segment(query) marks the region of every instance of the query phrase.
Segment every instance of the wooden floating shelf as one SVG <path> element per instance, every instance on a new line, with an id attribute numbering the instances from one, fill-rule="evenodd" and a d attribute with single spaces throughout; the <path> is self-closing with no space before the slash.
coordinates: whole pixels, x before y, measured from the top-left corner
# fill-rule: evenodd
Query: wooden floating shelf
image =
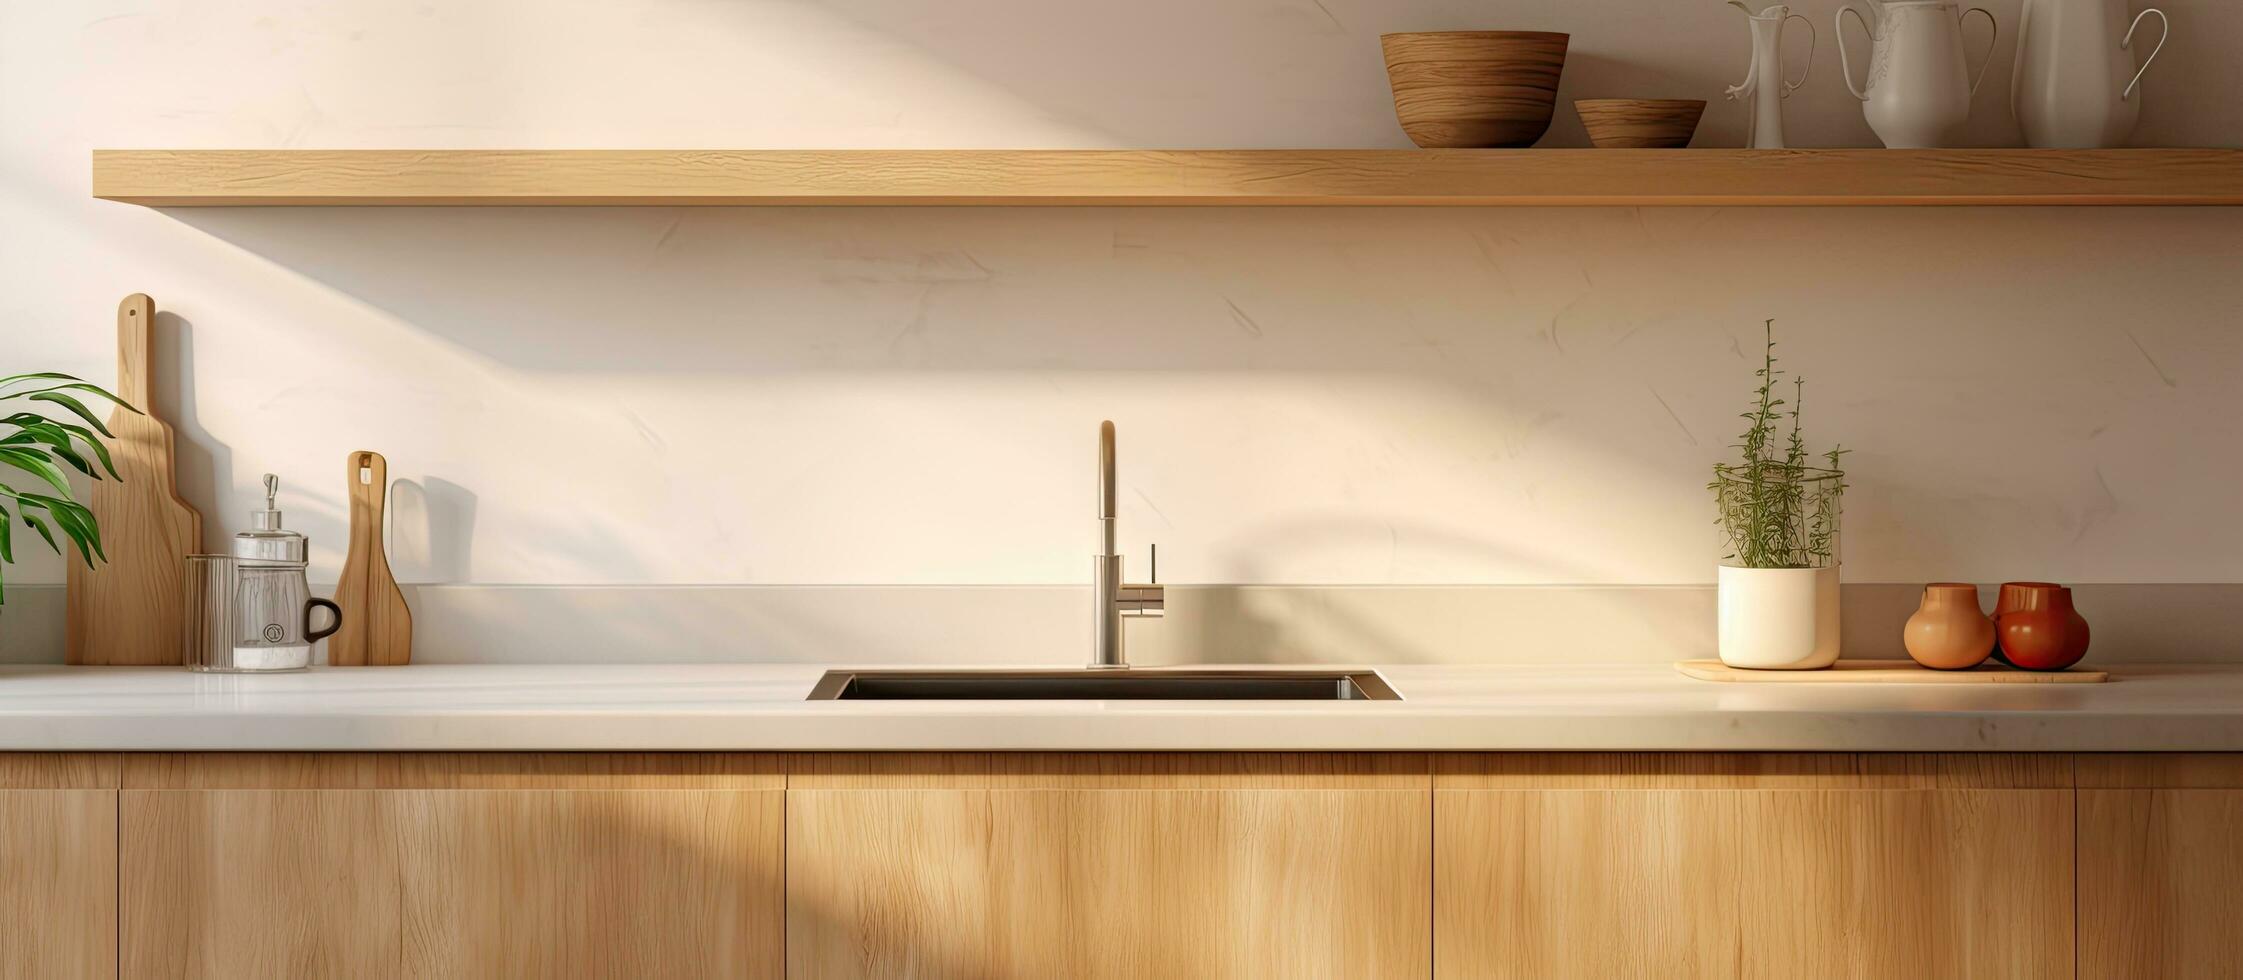
<path id="1" fill-rule="evenodd" d="M 2243 149 L 2081 150 L 1372 150 L 94 150 L 91 183 L 96 198 L 155 207 L 232 206 L 900 206 L 1674 206 L 2243 205 Z"/>

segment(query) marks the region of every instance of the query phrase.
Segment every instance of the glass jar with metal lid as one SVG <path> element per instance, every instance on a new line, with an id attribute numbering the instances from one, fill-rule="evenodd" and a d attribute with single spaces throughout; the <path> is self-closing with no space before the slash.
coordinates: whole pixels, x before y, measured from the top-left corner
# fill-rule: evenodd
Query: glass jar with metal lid
<path id="1" fill-rule="evenodd" d="M 187 557 L 187 605 L 183 657 L 190 670 L 222 672 L 295 671 L 310 666 L 313 643 L 340 628 L 341 611 L 333 602 L 311 596 L 307 579 L 308 539 L 282 526 L 282 514 L 275 506 L 278 477 L 265 474 L 266 506 L 252 513 L 251 528 L 234 536 L 231 555 L 197 555 Z M 328 610 L 332 621 L 320 630 L 311 626 L 315 608 Z"/>

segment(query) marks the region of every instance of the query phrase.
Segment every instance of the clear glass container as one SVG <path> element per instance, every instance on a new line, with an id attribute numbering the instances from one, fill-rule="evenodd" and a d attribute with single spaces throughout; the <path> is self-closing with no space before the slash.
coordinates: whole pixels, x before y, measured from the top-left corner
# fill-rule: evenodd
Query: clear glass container
<path id="1" fill-rule="evenodd" d="M 273 505 L 278 478 L 266 474 L 266 508 L 252 512 L 252 528 L 235 536 L 232 556 L 198 555 L 188 557 L 182 661 L 190 670 L 220 672 L 257 672 L 299 670 L 310 667 L 313 643 L 339 628 L 342 613 L 332 601 L 311 597 L 306 575 L 308 543 L 304 537 L 281 526 L 281 513 Z M 322 607 L 330 613 L 330 624 L 322 630 L 312 627 L 313 612 Z"/>

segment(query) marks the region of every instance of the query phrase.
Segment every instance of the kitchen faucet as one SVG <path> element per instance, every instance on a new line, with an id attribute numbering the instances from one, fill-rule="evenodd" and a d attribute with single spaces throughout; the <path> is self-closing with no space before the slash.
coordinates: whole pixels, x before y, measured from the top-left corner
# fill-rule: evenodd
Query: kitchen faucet
<path id="1" fill-rule="evenodd" d="M 1101 553 L 1094 555 L 1092 581 L 1094 596 L 1094 651 L 1090 669 L 1124 669 L 1129 667 L 1124 646 L 1123 617 L 1156 618 L 1164 615 L 1166 590 L 1159 584 L 1123 585 L 1122 558 L 1116 548 L 1116 470 L 1115 425 L 1110 421 L 1102 421 L 1100 428 L 1097 513 L 1102 545 Z M 1157 550 L 1153 552 L 1150 578 L 1157 584 Z"/>

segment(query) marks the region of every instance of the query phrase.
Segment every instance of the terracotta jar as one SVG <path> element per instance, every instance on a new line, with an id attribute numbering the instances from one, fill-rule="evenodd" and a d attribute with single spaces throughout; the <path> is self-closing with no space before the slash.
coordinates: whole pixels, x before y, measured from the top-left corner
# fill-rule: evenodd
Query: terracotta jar
<path id="1" fill-rule="evenodd" d="M 2011 664 L 2000 642 L 1998 624 L 2002 614 L 2020 609 L 2023 596 L 2030 590 L 2058 589 L 2062 586 L 2045 582 L 2007 582 L 1999 586 L 1995 607 L 1991 617 L 1997 625 L 1995 646 L 1991 655 L 1994 660 L 2003 664 Z"/>
<path id="2" fill-rule="evenodd" d="M 1996 621 L 2000 641 L 2011 665 L 2027 670 L 2058 671 L 2071 667 L 2082 659 L 2089 646 L 2089 626 L 2073 606 L 2071 590 L 2058 586 L 2028 586 L 2020 589 L 2015 608 L 2000 615 Z"/>
<path id="3" fill-rule="evenodd" d="M 1920 607 L 1906 622 L 1903 639 L 1906 650 L 1917 663 L 1929 668 L 1945 670 L 1969 669 L 1985 662 L 1995 643 L 1995 624 L 1981 610 L 1976 586 L 1968 583 L 1932 583 L 1925 588 Z"/>

